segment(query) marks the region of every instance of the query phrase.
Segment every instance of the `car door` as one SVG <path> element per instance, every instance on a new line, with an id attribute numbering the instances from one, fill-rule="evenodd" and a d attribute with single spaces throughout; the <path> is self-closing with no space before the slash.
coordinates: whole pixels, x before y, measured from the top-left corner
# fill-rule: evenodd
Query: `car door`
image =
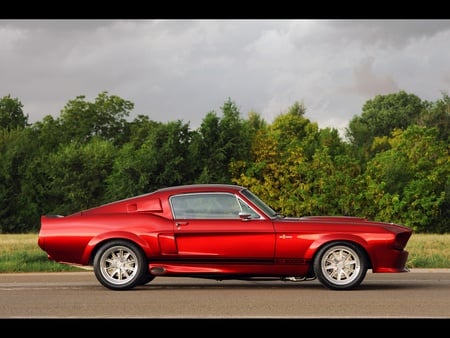
<path id="1" fill-rule="evenodd" d="M 240 262 L 273 261 L 275 248 L 275 235 L 272 220 L 262 217 L 253 211 L 253 218 L 241 218 L 239 212 L 251 210 L 251 207 L 231 193 L 214 193 L 208 192 L 177 195 L 170 197 L 174 215 L 174 234 L 178 255 L 182 258 L 199 261 L 209 261 L 214 260 Z"/>

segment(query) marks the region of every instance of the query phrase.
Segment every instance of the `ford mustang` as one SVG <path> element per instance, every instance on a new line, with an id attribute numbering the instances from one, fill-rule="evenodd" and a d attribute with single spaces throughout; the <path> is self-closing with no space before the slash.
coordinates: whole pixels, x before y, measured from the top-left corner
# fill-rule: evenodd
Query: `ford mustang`
<path id="1" fill-rule="evenodd" d="M 241 280 L 274 279 L 288 281 L 296 281 L 317 279 L 325 288 L 336 290 L 349 290 L 358 287 L 365 278 L 369 269 L 374 273 L 397 273 L 409 271 L 406 265 L 408 254 L 405 248 L 413 232 L 406 226 L 369 220 L 361 217 L 335 216 L 321 216 L 289 217 L 279 214 L 246 187 L 224 184 L 197 184 L 163 188 L 149 193 L 98 206 L 69 215 L 41 215 L 38 244 L 51 260 L 61 263 L 91 269 L 101 285 L 112 290 L 128 290 L 148 283 L 157 277 L 174 276 L 223 280 L 230 279 Z"/>

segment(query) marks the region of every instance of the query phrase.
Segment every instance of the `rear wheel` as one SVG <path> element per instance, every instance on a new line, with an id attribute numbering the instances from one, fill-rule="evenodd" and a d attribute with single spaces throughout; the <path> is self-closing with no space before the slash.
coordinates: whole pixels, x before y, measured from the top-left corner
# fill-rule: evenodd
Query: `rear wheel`
<path id="1" fill-rule="evenodd" d="M 150 281 L 148 275 L 148 268 L 145 257 L 141 249 L 136 245 L 126 241 L 116 240 L 104 244 L 95 255 L 93 264 L 95 276 L 102 285 L 113 290 L 126 290 L 134 288 L 135 286 L 144 284 Z"/>
<path id="2" fill-rule="evenodd" d="M 320 249 L 314 260 L 313 266 L 314 272 L 319 281 L 327 288 L 337 290 L 348 290 L 357 287 L 364 280 L 367 270 L 367 262 L 365 254 L 361 248 L 353 244 L 344 242 L 336 242 L 327 245 Z"/>
<path id="3" fill-rule="evenodd" d="M 152 281 L 155 277 L 155 276 L 149 273 L 145 273 L 142 277 L 138 284 L 139 285 L 144 285 Z"/>

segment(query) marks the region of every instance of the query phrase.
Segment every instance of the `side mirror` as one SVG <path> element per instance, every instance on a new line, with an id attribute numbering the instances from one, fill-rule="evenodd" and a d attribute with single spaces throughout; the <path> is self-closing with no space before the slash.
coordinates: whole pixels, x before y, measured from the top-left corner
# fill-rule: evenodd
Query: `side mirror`
<path id="1" fill-rule="evenodd" d="M 251 214 L 246 212 L 240 212 L 239 215 L 240 219 L 244 221 L 247 221 L 251 219 Z"/>

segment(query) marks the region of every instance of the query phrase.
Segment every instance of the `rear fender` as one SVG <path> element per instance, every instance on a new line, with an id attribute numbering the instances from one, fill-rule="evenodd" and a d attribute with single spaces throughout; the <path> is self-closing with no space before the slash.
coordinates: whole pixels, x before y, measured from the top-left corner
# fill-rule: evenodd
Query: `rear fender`
<path id="1" fill-rule="evenodd" d="M 91 239 L 86 247 L 82 256 L 82 263 L 88 265 L 92 265 L 92 261 L 98 248 L 104 243 L 113 240 L 119 239 L 128 241 L 137 244 L 144 252 L 147 257 L 155 255 L 157 251 L 146 241 L 140 237 L 133 233 L 121 231 L 115 231 L 101 234 Z"/>

